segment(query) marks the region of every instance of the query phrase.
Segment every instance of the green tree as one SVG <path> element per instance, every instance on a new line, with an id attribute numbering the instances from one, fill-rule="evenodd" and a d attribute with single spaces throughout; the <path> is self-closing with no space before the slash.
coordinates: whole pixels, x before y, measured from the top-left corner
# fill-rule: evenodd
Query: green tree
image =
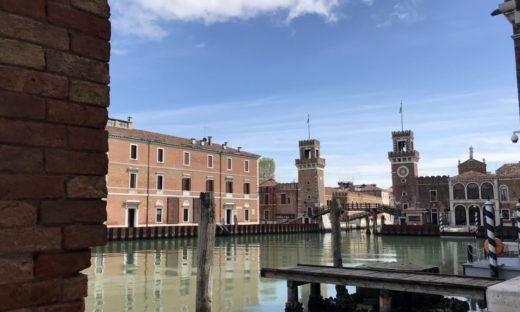
<path id="1" fill-rule="evenodd" d="M 273 179 L 275 178 L 275 164 L 274 159 L 265 157 L 264 157 L 259 160 L 259 176 L 262 177 L 267 177 Z"/>

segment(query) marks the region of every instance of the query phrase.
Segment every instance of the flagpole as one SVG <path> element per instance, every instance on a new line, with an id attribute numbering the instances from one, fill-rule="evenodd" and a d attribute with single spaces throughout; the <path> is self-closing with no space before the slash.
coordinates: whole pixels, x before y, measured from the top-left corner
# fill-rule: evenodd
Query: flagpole
<path id="1" fill-rule="evenodd" d="M 401 103 L 400 111 L 401 117 L 401 126 L 403 132 L 404 130 L 403 117 L 402 104 L 402 100 Z"/>
<path id="2" fill-rule="evenodd" d="M 308 121 L 307 119 L 308 127 L 308 139 L 309 141 L 311 137 L 310 134 L 310 114 L 308 114 Z"/>

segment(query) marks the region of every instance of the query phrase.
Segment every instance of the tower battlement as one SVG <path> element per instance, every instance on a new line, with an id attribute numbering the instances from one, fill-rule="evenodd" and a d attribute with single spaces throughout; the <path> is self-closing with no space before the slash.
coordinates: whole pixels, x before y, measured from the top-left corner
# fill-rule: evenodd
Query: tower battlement
<path id="1" fill-rule="evenodd" d="M 449 176 L 444 175 L 442 176 L 421 176 L 417 178 L 418 185 L 419 184 L 431 185 L 442 184 L 448 184 L 449 182 Z"/>
<path id="2" fill-rule="evenodd" d="M 299 141 L 299 145 L 300 147 L 305 146 L 310 146 L 314 145 L 318 146 L 320 145 L 320 141 L 315 139 L 312 139 L 308 140 L 303 140 Z"/>
<path id="3" fill-rule="evenodd" d="M 405 130 L 403 131 L 394 131 L 392 132 L 392 136 L 393 138 L 398 137 L 407 136 L 413 139 L 414 135 L 413 131 L 411 130 Z"/>

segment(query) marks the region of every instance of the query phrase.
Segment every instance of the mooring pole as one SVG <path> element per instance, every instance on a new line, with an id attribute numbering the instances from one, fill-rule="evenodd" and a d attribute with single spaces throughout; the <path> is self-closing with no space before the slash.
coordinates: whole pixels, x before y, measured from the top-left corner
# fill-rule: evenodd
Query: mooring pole
<path id="1" fill-rule="evenodd" d="M 468 245 L 467 248 L 467 259 L 469 263 L 472 263 L 473 261 L 473 249 L 472 245 Z"/>
<path id="2" fill-rule="evenodd" d="M 369 212 L 366 217 L 366 234 L 368 235 L 372 234 L 370 232 L 370 225 Z"/>
<path id="3" fill-rule="evenodd" d="M 516 212 L 517 231 L 518 239 L 519 250 L 520 252 L 520 198 L 517 203 L 515 208 Z M 520 257 L 520 253 L 519 252 L 519 257 Z"/>
<path id="4" fill-rule="evenodd" d="M 504 240 L 504 232 L 503 223 L 503 219 L 504 218 L 500 217 L 500 226 L 499 224 L 500 228 L 499 226 L 500 232 L 500 238 L 503 242 Z"/>
<path id="5" fill-rule="evenodd" d="M 342 261 L 341 248 L 341 235 L 340 222 L 341 210 L 337 199 L 333 198 L 331 202 L 330 216 L 331 218 L 331 229 L 333 253 L 333 266 L 339 268 L 343 267 Z M 336 285 L 337 296 L 348 294 L 347 290 L 345 286 Z"/>
<path id="6" fill-rule="evenodd" d="M 486 229 L 488 242 L 489 258 L 489 264 L 491 272 L 491 277 L 498 277 L 497 259 L 496 252 L 496 248 L 494 228 L 494 210 L 493 203 L 488 200 L 485 204 Z"/>
<path id="7" fill-rule="evenodd" d="M 377 233 L 377 212 L 375 209 L 373 212 L 373 234 L 376 235 Z"/>
<path id="8" fill-rule="evenodd" d="M 198 244 L 198 261 L 196 287 L 196 312 L 211 312 L 212 290 L 212 261 L 215 242 L 216 224 L 216 219 L 214 201 L 214 196 L 212 192 L 201 192 L 200 197 L 201 203 L 199 207 Z"/>

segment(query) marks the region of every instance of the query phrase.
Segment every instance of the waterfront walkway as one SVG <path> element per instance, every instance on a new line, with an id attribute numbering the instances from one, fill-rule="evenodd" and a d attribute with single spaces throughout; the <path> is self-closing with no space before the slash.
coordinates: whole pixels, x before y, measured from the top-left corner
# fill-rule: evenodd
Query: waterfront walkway
<path id="1" fill-rule="evenodd" d="M 294 291 L 294 287 L 307 283 L 316 284 L 327 283 L 325 284 L 346 285 L 374 289 L 398 291 L 463 297 L 484 303 L 486 299 L 486 291 L 489 287 L 504 282 L 500 279 L 480 278 L 452 275 L 448 275 L 425 272 L 411 272 L 407 270 L 359 267 L 355 268 L 336 268 L 328 266 L 306 265 L 298 265 L 293 267 L 281 268 L 261 268 L 261 277 L 288 280 L 288 294 Z"/>

